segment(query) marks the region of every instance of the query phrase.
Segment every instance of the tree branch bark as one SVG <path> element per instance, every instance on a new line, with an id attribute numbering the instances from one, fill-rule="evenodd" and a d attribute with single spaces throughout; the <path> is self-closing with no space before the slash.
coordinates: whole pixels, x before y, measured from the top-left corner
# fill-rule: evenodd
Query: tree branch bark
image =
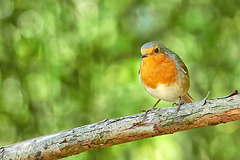
<path id="1" fill-rule="evenodd" d="M 202 101 L 182 105 L 180 110 L 177 113 L 177 107 L 162 108 L 150 113 L 149 112 L 144 120 L 143 117 L 144 113 L 137 114 L 120 118 L 108 119 L 95 123 L 67 130 L 52 134 L 34 138 L 4 147 L 0 147 L 0 159 L 4 160 L 9 159 L 58 159 L 94 149 L 101 148 L 123 143 L 160 135 L 169 134 L 185 130 L 207 126 L 210 126 L 237 120 L 240 120 L 240 96 L 236 90 L 235 95 L 234 95 L 208 100 L 203 99 Z"/>

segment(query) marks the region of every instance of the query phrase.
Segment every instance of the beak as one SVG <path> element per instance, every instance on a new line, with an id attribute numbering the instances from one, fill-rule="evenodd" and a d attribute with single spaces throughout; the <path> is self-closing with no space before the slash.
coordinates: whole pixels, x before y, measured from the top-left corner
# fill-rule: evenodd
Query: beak
<path id="1" fill-rule="evenodd" d="M 141 58 L 145 58 L 148 57 L 147 53 L 144 53 L 141 57 Z"/>

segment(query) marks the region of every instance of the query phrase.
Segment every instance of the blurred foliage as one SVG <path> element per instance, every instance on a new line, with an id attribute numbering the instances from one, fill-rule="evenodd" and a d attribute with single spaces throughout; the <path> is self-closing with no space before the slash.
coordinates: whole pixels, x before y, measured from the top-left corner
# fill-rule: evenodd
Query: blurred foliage
<path id="1" fill-rule="evenodd" d="M 211 91 L 210 98 L 220 97 L 228 94 L 239 87 L 240 79 L 240 0 L 198 0 L 194 1 L 182 0 L 143 0 L 137 1 L 123 0 L 119 1 L 107 0 L 43 0 L 39 1 L 25 0 L 0 0 L 0 146 L 6 145 L 30 138 L 55 132 L 99 121 L 104 119 L 124 116 L 137 113 L 142 109 L 148 109 L 157 101 L 142 88 L 138 73 L 140 61 L 140 47 L 144 42 L 156 40 L 161 41 L 169 48 L 179 54 L 188 67 L 191 78 L 191 87 L 189 92 L 195 100 L 199 100 L 206 96 L 207 92 Z M 147 159 L 189 160 L 194 159 L 238 159 L 240 155 L 240 142 L 238 138 L 240 131 L 239 122 L 233 122 L 212 127 L 202 128 L 143 140 L 91 151 L 64 159 L 87 159 L 91 160 L 98 159 L 110 160 Z M 162 102 L 157 107 L 168 107 L 172 103 Z"/>

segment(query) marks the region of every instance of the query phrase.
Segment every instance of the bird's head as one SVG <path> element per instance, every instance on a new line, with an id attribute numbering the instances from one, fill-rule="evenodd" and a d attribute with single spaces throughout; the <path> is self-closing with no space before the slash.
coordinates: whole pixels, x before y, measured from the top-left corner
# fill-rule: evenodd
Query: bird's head
<path id="1" fill-rule="evenodd" d="M 165 53 L 165 51 L 166 47 L 161 43 L 156 41 L 150 41 L 152 42 L 148 42 L 144 44 L 141 48 L 141 52 L 142 56 L 140 57 L 145 58 L 151 56 L 157 55 L 158 54 Z"/>

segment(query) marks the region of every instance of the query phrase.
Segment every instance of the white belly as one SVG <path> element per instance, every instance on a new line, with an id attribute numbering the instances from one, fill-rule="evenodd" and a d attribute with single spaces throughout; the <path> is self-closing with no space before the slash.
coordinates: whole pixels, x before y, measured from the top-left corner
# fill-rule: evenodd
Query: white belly
<path id="1" fill-rule="evenodd" d="M 182 88 L 180 83 L 178 81 L 176 82 L 170 86 L 168 86 L 163 84 L 159 84 L 157 88 L 154 89 L 146 87 L 143 83 L 144 88 L 154 97 L 165 101 L 172 102 L 176 101 L 178 98 L 187 92 L 187 90 Z"/>

